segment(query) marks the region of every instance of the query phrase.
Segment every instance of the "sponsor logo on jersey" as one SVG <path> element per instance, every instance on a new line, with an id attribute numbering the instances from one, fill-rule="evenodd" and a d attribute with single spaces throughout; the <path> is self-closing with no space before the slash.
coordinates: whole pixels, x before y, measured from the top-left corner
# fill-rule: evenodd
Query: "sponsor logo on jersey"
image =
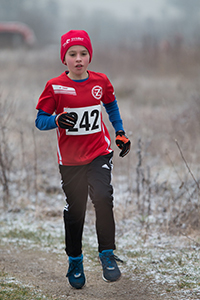
<path id="1" fill-rule="evenodd" d="M 102 87 L 97 85 L 96 87 L 95 85 L 92 89 L 92 94 L 95 99 L 100 100 L 102 97 L 103 91 Z"/>
<path id="2" fill-rule="evenodd" d="M 71 95 L 75 95 L 76 97 L 76 92 L 74 88 L 70 87 L 63 86 L 59 85 L 52 85 L 53 89 L 55 94 L 62 94 Z"/>

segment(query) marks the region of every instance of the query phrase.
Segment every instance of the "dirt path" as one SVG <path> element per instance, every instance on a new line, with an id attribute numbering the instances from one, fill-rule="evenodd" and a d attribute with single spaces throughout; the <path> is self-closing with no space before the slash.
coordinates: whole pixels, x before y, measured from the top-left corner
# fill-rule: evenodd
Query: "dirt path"
<path id="1" fill-rule="evenodd" d="M 21 249 L 17 248 L 13 249 L 3 246 L 1 249 L 0 261 L 1 265 L 0 268 L 10 275 L 21 281 L 22 283 L 34 286 L 36 290 L 40 290 L 45 294 L 55 297 L 56 299 L 79 300 L 79 299 L 84 300 L 107 299 L 112 300 L 146 300 L 171 299 L 165 296 L 161 296 L 161 289 L 159 293 L 159 286 L 156 291 L 152 289 L 151 284 L 149 281 L 142 282 L 135 280 L 133 281 L 123 274 L 122 278 L 117 282 L 113 283 L 107 283 L 102 280 L 101 275 L 101 266 L 92 262 L 92 267 L 90 268 L 87 261 L 84 261 L 85 268 L 85 272 L 87 280 L 86 286 L 80 290 L 76 290 L 70 287 L 65 276 L 67 269 L 67 265 L 65 255 L 60 255 L 53 253 L 49 253 L 38 251 L 39 250 Z"/>

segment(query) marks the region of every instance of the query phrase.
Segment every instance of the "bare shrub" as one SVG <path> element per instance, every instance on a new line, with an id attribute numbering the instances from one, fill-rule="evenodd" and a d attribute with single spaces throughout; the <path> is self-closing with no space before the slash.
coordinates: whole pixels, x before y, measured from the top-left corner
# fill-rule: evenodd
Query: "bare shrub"
<path id="1" fill-rule="evenodd" d="M 10 191 L 9 187 L 10 179 L 10 174 L 12 167 L 13 158 L 14 158 L 10 147 L 8 129 L 9 131 L 8 124 L 9 120 L 11 116 L 11 112 L 9 108 L 9 104 L 7 102 L 2 100 L 2 95 L 0 95 L 0 181 L 2 185 L 3 200 L 3 204 L 5 208 L 7 208 L 9 204 L 10 200 Z"/>

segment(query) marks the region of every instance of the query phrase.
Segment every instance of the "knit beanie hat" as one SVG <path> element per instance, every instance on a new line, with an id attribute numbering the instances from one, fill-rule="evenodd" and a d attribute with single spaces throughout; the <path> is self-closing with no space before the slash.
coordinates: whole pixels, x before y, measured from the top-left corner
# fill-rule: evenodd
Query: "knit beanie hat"
<path id="1" fill-rule="evenodd" d="M 70 47 L 76 45 L 80 45 L 86 47 L 89 53 L 90 57 L 89 63 L 90 61 L 91 63 L 93 51 L 91 41 L 89 36 L 86 31 L 82 30 L 70 30 L 70 31 L 61 36 L 61 44 L 60 55 L 62 63 L 64 63 L 65 54 Z"/>

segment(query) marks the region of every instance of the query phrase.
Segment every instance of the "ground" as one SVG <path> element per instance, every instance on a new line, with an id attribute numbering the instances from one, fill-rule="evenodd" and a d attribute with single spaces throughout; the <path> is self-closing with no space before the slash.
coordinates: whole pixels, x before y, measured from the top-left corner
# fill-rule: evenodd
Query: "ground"
<path id="1" fill-rule="evenodd" d="M 86 266 L 86 272 L 85 270 L 87 281 L 85 287 L 80 290 L 76 290 L 70 287 L 65 276 L 67 265 L 65 255 L 58 255 L 54 253 L 50 253 L 37 250 L 36 251 L 20 248 L 8 248 L 5 245 L 1 250 L 1 269 L 13 276 L 25 284 L 34 286 L 34 290 L 42 291 L 45 295 L 49 295 L 53 297 L 53 299 L 86 300 L 102 299 L 119 300 L 146 300 L 171 299 L 160 295 L 162 291 L 158 285 L 157 290 L 151 290 L 151 282 L 147 280 L 143 282 L 136 280 L 138 279 L 131 280 L 131 274 L 123 274 L 120 280 L 114 283 L 105 283 L 101 277 L 101 267 L 97 262 L 92 268 L 89 266 L 87 261 L 84 262 Z M 91 270 L 87 270 L 88 267 Z"/>

